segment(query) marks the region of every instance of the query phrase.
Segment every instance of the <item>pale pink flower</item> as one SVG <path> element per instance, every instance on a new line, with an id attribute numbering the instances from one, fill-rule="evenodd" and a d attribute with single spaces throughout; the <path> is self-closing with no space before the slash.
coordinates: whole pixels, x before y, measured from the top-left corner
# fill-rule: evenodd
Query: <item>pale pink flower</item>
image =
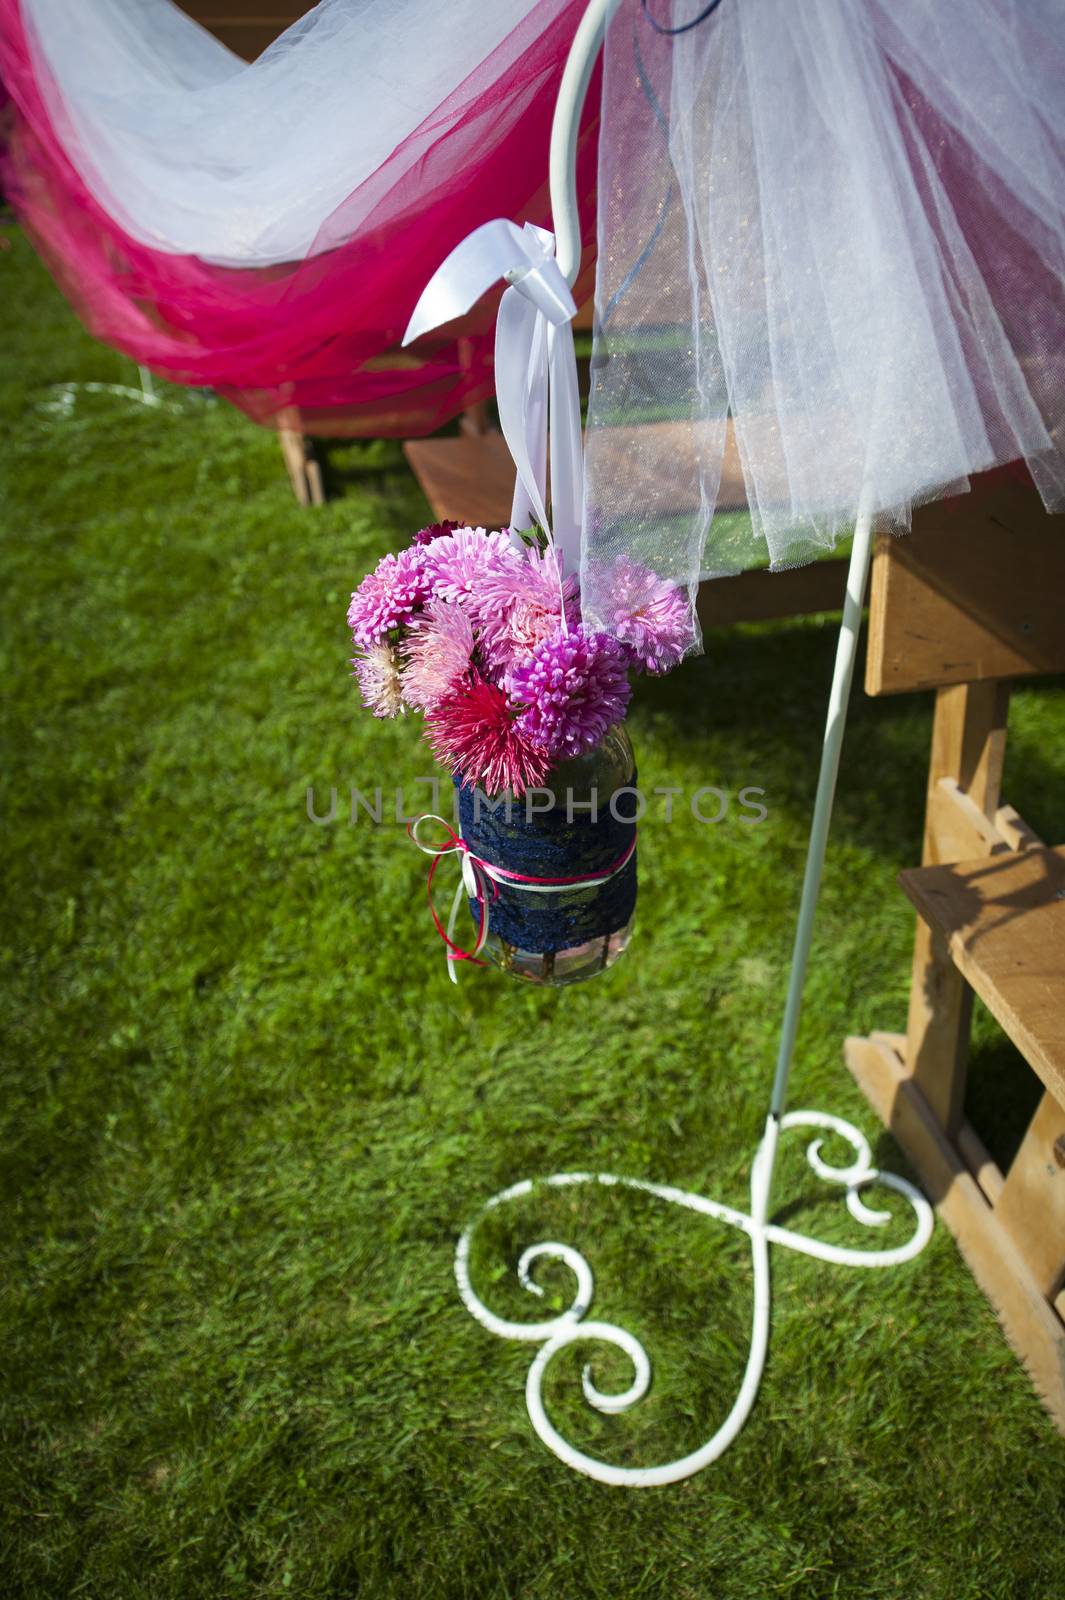
<path id="1" fill-rule="evenodd" d="M 355 660 L 353 664 L 363 703 L 377 718 L 393 718 L 404 709 L 403 689 L 396 650 L 390 644 L 383 642 L 371 646 L 365 656 Z"/>
<path id="2" fill-rule="evenodd" d="M 561 560 L 551 548 L 542 553 L 530 547 L 521 553 L 516 570 L 491 574 L 471 601 L 480 627 L 479 642 L 489 678 L 504 683 L 511 669 L 530 656 L 540 642 L 560 631 L 564 600 L 568 626 L 577 628 L 580 618 L 577 577 L 561 577 Z"/>
<path id="3" fill-rule="evenodd" d="M 453 690 L 469 670 L 474 646 L 474 634 L 471 622 L 460 604 L 439 599 L 429 601 L 422 616 L 416 620 L 402 647 L 405 663 L 403 673 L 403 694 L 409 705 L 427 710 Z"/>

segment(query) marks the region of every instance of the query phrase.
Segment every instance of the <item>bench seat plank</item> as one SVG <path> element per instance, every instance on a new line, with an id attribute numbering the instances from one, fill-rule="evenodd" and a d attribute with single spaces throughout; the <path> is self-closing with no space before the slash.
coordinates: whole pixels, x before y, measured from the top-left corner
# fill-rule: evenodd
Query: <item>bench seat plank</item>
<path id="1" fill-rule="evenodd" d="M 904 870 L 898 880 L 922 918 L 944 938 L 955 966 L 985 1004 L 1059 1103 L 1065 1104 L 1065 847 L 1040 847 L 959 863 Z"/>

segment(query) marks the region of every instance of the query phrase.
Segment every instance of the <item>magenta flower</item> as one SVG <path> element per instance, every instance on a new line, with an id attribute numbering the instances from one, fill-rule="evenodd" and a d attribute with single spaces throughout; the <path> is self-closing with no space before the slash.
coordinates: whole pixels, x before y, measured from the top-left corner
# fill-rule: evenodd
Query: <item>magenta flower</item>
<path id="1" fill-rule="evenodd" d="M 403 710 L 403 690 L 396 651 L 390 644 L 381 642 L 371 646 L 365 656 L 354 661 L 354 674 L 358 681 L 363 704 L 378 718 L 393 718 Z"/>
<path id="2" fill-rule="evenodd" d="M 540 642 L 559 631 L 564 597 L 567 621 L 571 627 L 577 627 L 580 619 L 577 578 L 572 575 L 560 581 L 560 560 L 552 549 L 542 553 L 530 547 L 521 554 L 517 570 L 490 575 L 471 601 L 480 625 L 480 646 L 487 674 L 494 681 L 504 683 L 511 668 L 529 657 Z"/>
<path id="3" fill-rule="evenodd" d="M 504 692 L 475 673 L 469 682 L 438 703 L 425 717 L 426 734 L 436 757 L 461 774 L 465 787 L 481 784 L 489 795 L 509 789 L 520 796 L 526 788 L 541 786 L 552 764 L 548 752 L 521 726 Z"/>
<path id="4" fill-rule="evenodd" d="M 422 549 L 413 546 L 399 553 L 385 555 L 352 595 L 347 617 L 356 645 L 366 650 L 379 642 L 394 628 L 408 625 L 429 596 Z"/>
<path id="5" fill-rule="evenodd" d="M 424 562 L 425 578 L 435 597 L 454 602 L 468 602 L 477 595 L 490 579 L 516 571 L 521 561 L 520 553 L 511 545 L 507 535 L 478 528 L 460 527 L 453 532 L 435 539 L 417 552 Z"/>
<path id="6" fill-rule="evenodd" d="M 615 563 L 604 586 L 604 624 L 630 651 L 634 664 L 653 674 L 663 674 L 676 666 L 693 643 L 693 628 L 686 591 L 657 576 L 654 572 L 623 555 Z"/>
<path id="7" fill-rule="evenodd" d="M 628 677 L 629 660 L 624 649 L 608 634 L 578 628 L 566 633 L 559 632 L 540 643 L 526 662 L 513 667 L 507 682 L 512 699 L 525 705 L 518 722 L 527 735 L 558 759 L 574 757 L 597 746 L 609 728 L 623 719 L 631 693 Z"/>
<path id="8" fill-rule="evenodd" d="M 414 545 L 425 546 L 437 539 L 452 533 L 461 525 L 453 521 L 444 521 L 439 523 L 430 525 L 419 530 L 414 536 Z"/>
<path id="9" fill-rule="evenodd" d="M 423 614 L 412 625 L 412 630 L 401 647 L 406 662 L 403 674 L 403 694 L 410 705 L 427 710 L 455 689 L 469 669 L 474 646 L 473 627 L 463 608 L 455 603 L 433 598 L 428 603 Z"/>

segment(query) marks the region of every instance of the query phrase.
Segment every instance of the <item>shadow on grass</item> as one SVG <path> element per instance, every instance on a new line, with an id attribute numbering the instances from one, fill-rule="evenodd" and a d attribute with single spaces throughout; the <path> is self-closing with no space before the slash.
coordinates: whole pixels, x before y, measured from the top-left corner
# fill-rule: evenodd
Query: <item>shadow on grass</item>
<path id="1" fill-rule="evenodd" d="M 1016 1154 L 1032 1116 L 1042 1096 L 1042 1084 L 1013 1044 L 987 1019 L 994 1033 L 987 1038 L 988 1029 L 980 1026 L 983 1018 L 977 1018 L 978 1031 L 970 1056 L 965 1105 L 966 1115 L 1000 1169 L 1005 1173 Z"/>
<path id="2" fill-rule="evenodd" d="M 1042 1084 L 1012 1043 L 996 1029 L 996 1037 L 974 1037 L 969 1060 L 965 1100 L 965 1115 L 1002 1172 L 1007 1172 L 1019 1148 L 1028 1125 L 1042 1096 Z M 882 1129 L 873 1145 L 874 1164 L 881 1169 L 893 1171 L 922 1187 L 921 1181 L 889 1129 Z M 930 1193 L 929 1198 L 937 1202 L 942 1196 Z"/>

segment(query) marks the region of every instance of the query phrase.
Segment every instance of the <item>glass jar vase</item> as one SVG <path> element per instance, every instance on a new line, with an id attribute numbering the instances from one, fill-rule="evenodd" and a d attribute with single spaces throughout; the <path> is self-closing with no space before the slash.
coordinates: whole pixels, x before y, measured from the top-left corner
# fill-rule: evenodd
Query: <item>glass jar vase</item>
<path id="1" fill-rule="evenodd" d="M 637 886 L 635 842 L 637 798 L 634 792 L 636 776 L 632 746 L 624 726 L 616 725 L 590 752 L 555 765 L 542 787 L 520 796 L 508 793 L 489 799 L 480 790 L 457 787 L 461 833 L 470 851 L 489 868 L 488 933 L 480 955 L 511 976 L 546 986 L 562 986 L 586 980 L 610 968 L 625 950 L 633 927 Z M 479 928 L 480 902 L 470 898 L 470 913 Z"/>

